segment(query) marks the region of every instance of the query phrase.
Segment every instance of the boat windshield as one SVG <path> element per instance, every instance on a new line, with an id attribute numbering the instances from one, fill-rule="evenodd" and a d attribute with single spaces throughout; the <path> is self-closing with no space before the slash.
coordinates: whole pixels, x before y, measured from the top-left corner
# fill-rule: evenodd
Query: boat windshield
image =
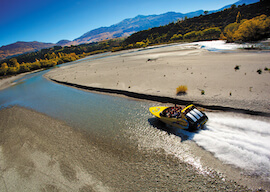
<path id="1" fill-rule="evenodd" d="M 192 106 L 184 110 L 186 111 L 182 112 L 186 115 L 187 113 L 196 108 L 195 107 L 195 106 L 192 105 Z"/>

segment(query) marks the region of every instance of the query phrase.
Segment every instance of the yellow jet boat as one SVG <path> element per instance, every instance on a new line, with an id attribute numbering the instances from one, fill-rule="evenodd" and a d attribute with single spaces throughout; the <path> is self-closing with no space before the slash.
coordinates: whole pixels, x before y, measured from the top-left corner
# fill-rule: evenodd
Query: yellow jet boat
<path id="1" fill-rule="evenodd" d="M 152 114 L 158 118 L 163 122 L 174 127 L 186 130 L 193 131 L 198 130 L 203 128 L 205 123 L 209 120 L 205 113 L 200 110 L 193 105 L 189 105 L 183 109 L 179 106 L 170 107 L 160 106 L 150 107 L 149 110 Z"/>

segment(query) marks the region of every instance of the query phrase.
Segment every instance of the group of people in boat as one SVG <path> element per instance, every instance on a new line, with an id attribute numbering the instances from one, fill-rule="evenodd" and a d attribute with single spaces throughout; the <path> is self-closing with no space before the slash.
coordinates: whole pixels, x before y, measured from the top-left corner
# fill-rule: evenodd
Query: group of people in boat
<path id="1" fill-rule="evenodd" d="M 182 107 L 180 106 L 175 105 L 174 107 L 170 107 L 164 110 L 163 113 L 164 116 L 170 118 L 178 118 L 182 115 L 181 114 Z"/>

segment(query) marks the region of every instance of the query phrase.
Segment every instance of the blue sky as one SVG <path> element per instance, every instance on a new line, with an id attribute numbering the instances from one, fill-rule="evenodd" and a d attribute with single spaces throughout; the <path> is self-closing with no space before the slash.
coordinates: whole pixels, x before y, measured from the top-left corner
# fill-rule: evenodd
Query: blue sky
<path id="1" fill-rule="evenodd" d="M 20 41 L 34 41 L 55 43 L 63 39 L 72 40 L 91 30 L 104 26 L 109 26 L 117 23 L 127 18 L 132 18 L 138 15 L 142 15 L 161 14 L 170 11 L 185 13 L 202 9 L 205 10 L 215 10 L 229 4 L 235 3 L 238 0 L 1 0 L 0 7 L 0 46 L 6 45 Z"/>

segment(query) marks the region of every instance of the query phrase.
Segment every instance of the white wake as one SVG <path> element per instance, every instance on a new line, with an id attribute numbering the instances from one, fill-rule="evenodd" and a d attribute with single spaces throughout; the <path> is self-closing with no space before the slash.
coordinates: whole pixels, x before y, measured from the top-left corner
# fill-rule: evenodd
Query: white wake
<path id="1" fill-rule="evenodd" d="M 232 164 L 245 170 L 250 174 L 261 175 L 265 177 L 270 178 L 270 123 L 258 120 L 241 118 L 241 117 L 226 116 L 219 114 L 208 114 L 209 120 L 205 129 L 194 135 L 193 139 L 196 143 L 212 153 L 219 159 L 228 164 Z"/>
<path id="2" fill-rule="evenodd" d="M 226 41 L 220 40 L 215 40 L 213 41 L 203 41 L 191 43 L 192 44 L 200 45 L 202 47 L 200 48 L 206 49 L 211 51 L 226 50 L 235 50 L 241 48 L 245 47 L 243 46 L 245 45 L 233 43 L 226 43 Z"/>

